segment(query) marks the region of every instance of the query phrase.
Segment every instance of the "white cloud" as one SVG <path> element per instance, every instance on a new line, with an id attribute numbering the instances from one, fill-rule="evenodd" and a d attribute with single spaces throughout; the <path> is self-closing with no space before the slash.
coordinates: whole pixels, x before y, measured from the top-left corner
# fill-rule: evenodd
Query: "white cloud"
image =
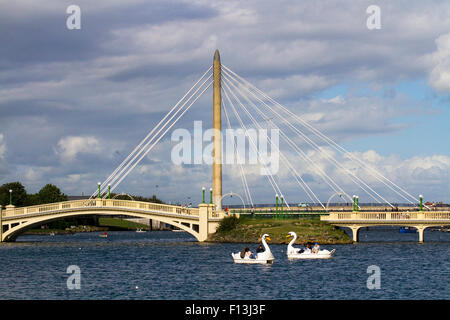
<path id="1" fill-rule="evenodd" d="M 27 168 L 23 175 L 24 181 L 26 183 L 31 183 L 38 182 L 41 180 L 42 180 L 44 172 L 43 172 L 42 168 L 36 168 L 30 167 L 28 168 Z"/>
<path id="2" fill-rule="evenodd" d="M 430 73 L 429 78 L 430 84 L 437 90 L 443 92 L 450 92 L 450 33 L 448 33 L 437 37 L 436 42 L 437 50 L 428 57 L 431 62 L 433 66 Z"/>
<path id="3" fill-rule="evenodd" d="M 78 154 L 98 154 L 102 152 L 102 147 L 98 139 L 94 137 L 90 136 L 85 137 L 81 136 L 66 136 L 68 137 L 61 138 L 58 142 L 56 151 L 63 161 L 71 161 L 75 159 Z"/>
<path id="4" fill-rule="evenodd" d="M 442 155 L 416 156 L 406 159 L 401 159 L 398 155 L 382 156 L 372 149 L 365 152 L 350 152 L 351 157 L 358 159 L 368 167 L 383 175 L 416 198 L 422 193 L 431 201 L 447 200 L 450 187 L 448 182 L 450 178 L 450 157 Z M 407 202 L 407 201 L 380 181 L 381 177 L 376 178 L 372 171 L 364 168 L 360 163 L 354 160 L 348 155 L 337 154 L 328 148 L 322 149 L 329 154 L 346 169 L 360 179 L 358 183 L 368 189 L 362 182 L 377 192 L 388 201 Z M 349 194 L 358 194 L 363 202 L 375 202 L 373 198 L 363 191 L 346 172 L 330 161 L 320 153 L 311 151 L 308 155 L 314 162 L 318 166 Z M 316 181 L 322 181 L 315 167 L 305 162 L 298 164 L 302 171 L 315 177 Z M 321 198 L 326 199 L 331 193 L 330 189 L 323 189 Z M 312 189 L 318 188 L 318 184 L 312 183 Z M 400 191 L 391 185 L 395 190 Z"/>

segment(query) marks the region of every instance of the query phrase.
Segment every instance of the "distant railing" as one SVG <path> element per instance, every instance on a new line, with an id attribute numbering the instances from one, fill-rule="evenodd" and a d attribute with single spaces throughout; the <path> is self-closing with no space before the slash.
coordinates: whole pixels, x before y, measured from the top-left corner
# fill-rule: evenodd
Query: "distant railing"
<path id="1" fill-rule="evenodd" d="M 154 211 L 186 215 L 199 216 L 199 208 L 189 208 L 163 204 L 127 200 L 109 199 L 88 199 L 86 200 L 78 200 L 55 203 L 40 205 L 7 209 L 2 211 L 2 216 L 7 217 L 27 215 L 37 214 L 41 214 L 49 212 L 78 209 L 82 209 L 88 207 L 112 207 L 144 210 L 145 211 Z"/>
<path id="2" fill-rule="evenodd" d="M 367 220 L 386 221 L 411 220 L 450 220 L 450 212 L 428 212 L 422 211 L 424 212 L 357 212 L 349 213 L 333 212 L 328 215 L 321 218 L 324 220 Z"/>

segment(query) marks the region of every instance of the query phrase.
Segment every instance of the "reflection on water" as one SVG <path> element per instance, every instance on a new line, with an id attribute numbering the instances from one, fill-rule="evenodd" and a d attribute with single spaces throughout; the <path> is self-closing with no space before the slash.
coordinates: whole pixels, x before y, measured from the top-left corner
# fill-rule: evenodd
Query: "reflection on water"
<path id="1" fill-rule="evenodd" d="M 189 234 L 182 232 L 108 232 L 108 238 L 100 238 L 98 233 L 82 233 L 71 235 L 41 236 L 20 236 L 15 243 L 3 243 L 0 247 L 0 299 L 7 299 L 449 299 L 450 264 L 449 259 L 450 233 L 425 231 L 425 243 L 419 245 L 417 234 L 400 234 L 397 228 L 370 228 L 361 230 L 360 243 L 348 245 L 328 245 L 322 247 L 330 250 L 336 248 L 335 256 L 329 260 L 303 261 L 289 261 L 286 257 L 286 245 L 270 245 L 276 259 L 274 265 L 242 265 L 233 263 L 231 252 L 241 251 L 243 244 L 217 244 L 199 243 Z M 381 267 L 381 290 L 370 290 L 366 288 L 367 268 L 370 264 Z M 69 276 L 66 272 L 68 265 L 78 265 L 81 271 L 81 290 L 67 290 L 66 282 Z M 256 249 L 256 245 L 249 245 L 252 250 Z"/>

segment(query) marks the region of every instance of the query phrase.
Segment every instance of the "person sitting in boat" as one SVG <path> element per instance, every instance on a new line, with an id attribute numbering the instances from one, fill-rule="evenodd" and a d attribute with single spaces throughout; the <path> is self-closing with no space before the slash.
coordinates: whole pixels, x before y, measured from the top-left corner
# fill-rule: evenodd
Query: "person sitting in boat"
<path id="1" fill-rule="evenodd" d="M 304 252 L 307 253 L 311 253 L 311 249 L 309 244 L 306 244 L 306 246 Z"/>
<path id="2" fill-rule="evenodd" d="M 260 244 L 256 251 L 256 253 L 264 252 L 264 248 L 263 248 L 262 244 Z"/>
<path id="3" fill-rule="evenodd" d="M 318 243 L 315 243 L 314 247 L 312 249 L 312 253 L 318 253 L 320 249 L 320 245 L 319 247 Z"/>
<path id="4" fill-rule="evenodd" d="M 247 246 L 245 247 L 241 250 L 240 255 L 241 259 L 244 259 L 246 255 L 246 254 L 249 250 L 249 249 Z"/>
<path id="5" fill-rule="evenodd" d="M 244 249 L 242 250 L 240 255 L 242 259 L 246 258 L 247 257 L 251 259 L 255 259 L 256 258 L 256 254 L 252 253 L 249 248 L 249 247 L 245 246 L 247 247 L 242 248 Z"/>
<path id="6" fill-rule="evenodd" d="M 246 250 L 245 257 L 247 257 L 251 259 L 256 259 L 257 257 L 257 253 L 255 253 L 251 252 L 249 248 L 247 247 L 248 250 L 247 251 Z"/>
<path id="7" fill-rule="evenodd" d="M 303 244 L 302 247 L 298 249 L 297 253 L 299 254 L 305 252 L 306 248 L 305 244 L 304 246 Z"/>

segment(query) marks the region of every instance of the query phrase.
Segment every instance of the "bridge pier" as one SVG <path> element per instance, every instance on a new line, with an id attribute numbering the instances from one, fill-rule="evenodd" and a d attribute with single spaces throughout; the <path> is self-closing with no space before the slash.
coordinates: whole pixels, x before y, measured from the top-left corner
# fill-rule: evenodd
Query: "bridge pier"
<path id="1" fill-rule="evenodd" d="M 354 225 L 350 227 L 352 231 L 352 236 L 353 242 L 358 242 L 359 240 L 359 229 L 362 227 L 360 226 Z"/>
<path id="2" fill-rule="evenodd" d="M 220 222 L 216 221 L 210 221 L 210 216 L 211 218 L 215 208 L 215 204 L 205 204 L 201 203 L 203 204 L 199 204 L 199 229 L 198 242 L 202 242 L 207 240 L 209 234 L 215 233 L 216 230 Z"/>
<path id="3" fill-rule="evenodd" d="M 425 228 L 425 226 L 415 226 L 415 228 L 416 228 L 419 235 L 419 243 L 423 243 L 424 242 L 424 238 L 423 236 Z"/>

